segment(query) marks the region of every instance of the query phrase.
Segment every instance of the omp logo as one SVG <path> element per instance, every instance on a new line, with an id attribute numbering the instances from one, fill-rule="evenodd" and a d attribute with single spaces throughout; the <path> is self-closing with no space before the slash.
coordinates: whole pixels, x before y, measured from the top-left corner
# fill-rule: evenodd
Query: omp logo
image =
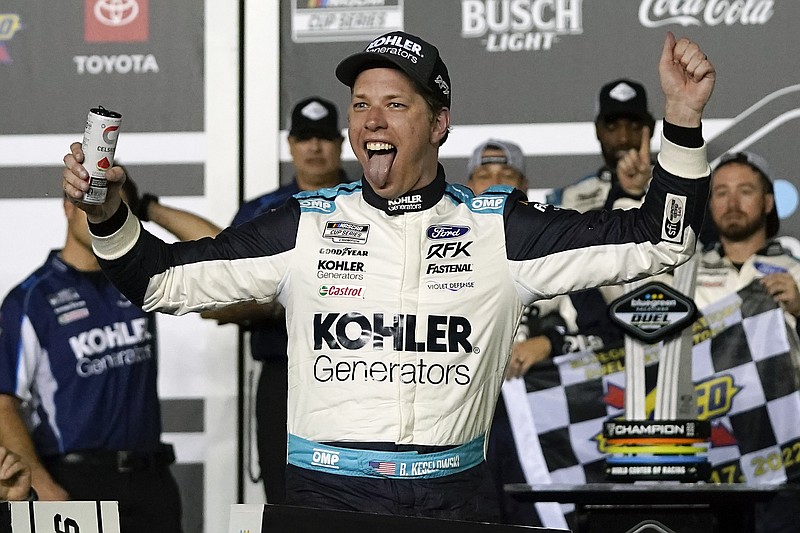
<path id="1" fill-rule="evenodd" d="M 504 201 L 504 197 L 496 197 L 490 196 L 488 197 L 477 197 L 472 200 L 471 205 L 472 209 L 476 211 L 493 210 L 502 207 Z"/>
<path id="2" fill-rule="evenodd" d="M 481 38 L 487 52 L 506 52 L 550 50 L 555 42 L 559 42 L 559 37 L 565 35 L 583 34 L 582 19 L 582 0 L 562 0 L 555 2 L 551 0 L 461 0 L 461 38 Z"/>
<path id="3" fill-rule="evenodd" d="M 470 230 L 470 226 L 446 225 L 442 224 L 440 225 L 433 225 L 428 227 L 426 231 L 426 237 L 431 240 L 454 239 L 466 235 Z"/>
<path id="4" fill-rule="evenodd" d="M 311 464 L 315 466 L 319 466 L 332 469 L 339 469 L 338 463 L 340 459 L 338 452 L 314 448 L 312 454 Z"/>
<path id="5" fill-rule="evenodd" d="M 328 201 L 320 199 L 304 199 L 299 201 L 301 210 L 308 211 L 314 211 L 324 213 L 329 213 L 333 212 L 334 208 L 333 202 Z"/>
<path id="6" fill-rule="evenodd" d="M 143 42 L 149 39 L 149 0 L 84 0 L 84 40 L 89 43 L 98 42 Z"/>
<path id="7" fill-rule="evenodd" d="M 23 28 L 18 14 L 0 14 L 0 64 L 11 64 L 13 61 L 5 45 L 4 41 L 10 41 L 17 31 Z"/>
<path id="8" fill-rule="evenodd" d="M 771 19 L 774 13 L 774 0 L 750 0 L 746 2 L 725 0 L 698 0 L 694 1 L 678 0 L 642 0 L 639 7 L 639 21 L 642 26 L 650 28 L 674 24 L 678 24 L 682 26 L 754 25 L 764 25 Z"/>

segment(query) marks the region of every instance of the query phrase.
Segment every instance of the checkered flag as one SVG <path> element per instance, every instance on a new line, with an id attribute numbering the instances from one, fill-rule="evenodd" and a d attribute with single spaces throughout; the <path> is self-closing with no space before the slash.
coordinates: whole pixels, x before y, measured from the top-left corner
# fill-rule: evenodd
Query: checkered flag
<path id="1" fill-rule="evenodd" d="M 800 391 L 790 353 L 789 335 L 782 311 L 755 280 L 749 286 L 701 310 L 702 316 L 693 326 L 692 376 L 698 405 L 698 419 L 711 421 L 712 429 L 708 459 L 712 466 L 711 481 L 726 483 L 772 484 L 800 479 L 800 423 Z M 624 416 L 625 380 L 623 346 L 598 353 L 584 352 L 559 356 L 535 366 L 522 380 L 506 383 L 503 392 L 513 431 L 519 459 L 527 479 L 542 479 L 542 469 L 551 483 L 577 484 L 605 481 L 605 441 L 603 437 L 603 423 Z M 645 348 L 646 413 L 652 419 L 660 344 Z"/>

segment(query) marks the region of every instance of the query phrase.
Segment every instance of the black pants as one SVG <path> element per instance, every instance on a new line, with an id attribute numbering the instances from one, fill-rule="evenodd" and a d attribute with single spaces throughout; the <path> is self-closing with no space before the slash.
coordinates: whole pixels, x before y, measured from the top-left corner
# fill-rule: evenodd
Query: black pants
<path id="1" fill-rule="evenodd" d="M 288 364 L 285 360 L 263 360 L 257 389 L 255 406 L 258 458 L 267 504 L 285 504 L 286 494 L 287 419 L 287 388 Z"/>
<path id="2" fill-rule="evenodd" d="M 384 514 L 485 522 L 499 522 L 500 514 L 496 494 L 485 462 L 475 467 L 460 473 L 434 479 L 383 479 L 345 476 L 310 470 L 288 465 L 287 470 L 287 504 L 292 505 L 338 510 L 357 511 Z"/>
<path id="3" fill-rule="evenodd" d="M 119 502 L 120 533 L 180 533 L 182 529 L 181 523 L 182 507 L 177 484 L 168 466 L 154 466 L 146 469 L 128 472 L 117 472 L 117 467 L 82 463 L 66 463 L 47 461 L 46 466 L 49 473 L 70 495 L 73 500 L 111 500 Z"/>

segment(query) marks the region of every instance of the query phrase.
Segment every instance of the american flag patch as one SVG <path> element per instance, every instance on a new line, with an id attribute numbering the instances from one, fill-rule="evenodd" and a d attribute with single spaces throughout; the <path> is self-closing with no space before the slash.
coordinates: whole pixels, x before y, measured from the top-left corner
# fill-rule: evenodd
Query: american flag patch
<path id="1" fill-rule="evenodd" d="M 377 472 L 384 475 L 396 475 L 396 463 L 392 462 L 374 461 L 370 461 L 369 466 Z"/>

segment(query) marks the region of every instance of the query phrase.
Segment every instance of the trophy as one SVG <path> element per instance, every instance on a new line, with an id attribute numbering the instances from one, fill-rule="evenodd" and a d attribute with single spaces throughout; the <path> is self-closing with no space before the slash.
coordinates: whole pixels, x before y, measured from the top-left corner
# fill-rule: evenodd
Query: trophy
<path id="1" fill-rule="evenodd" d="M 641 480 L 694 482 L 707 479 L 711 471 L 707 456 L 711 422 L 698 420 L 692 373 L 692 325 L 697 316 L 697 308 L 689 294 L 693 294 L 696 278 L 696 254 L 689 261 L 676 268 L 673 288 L 657 281 L 629 285 L 627 293 L 613 302 L 609 309 L 612 320 L 625 330 L 625 418 L 604 423 L 603 434 L 606 439 L 606 476 L 608 480 L 629 482 Z M 646 349 L 662 342 L 658 360 L 655 405 L 652 409 L 652 417 L 648 415 L 645 377 Z"/>

